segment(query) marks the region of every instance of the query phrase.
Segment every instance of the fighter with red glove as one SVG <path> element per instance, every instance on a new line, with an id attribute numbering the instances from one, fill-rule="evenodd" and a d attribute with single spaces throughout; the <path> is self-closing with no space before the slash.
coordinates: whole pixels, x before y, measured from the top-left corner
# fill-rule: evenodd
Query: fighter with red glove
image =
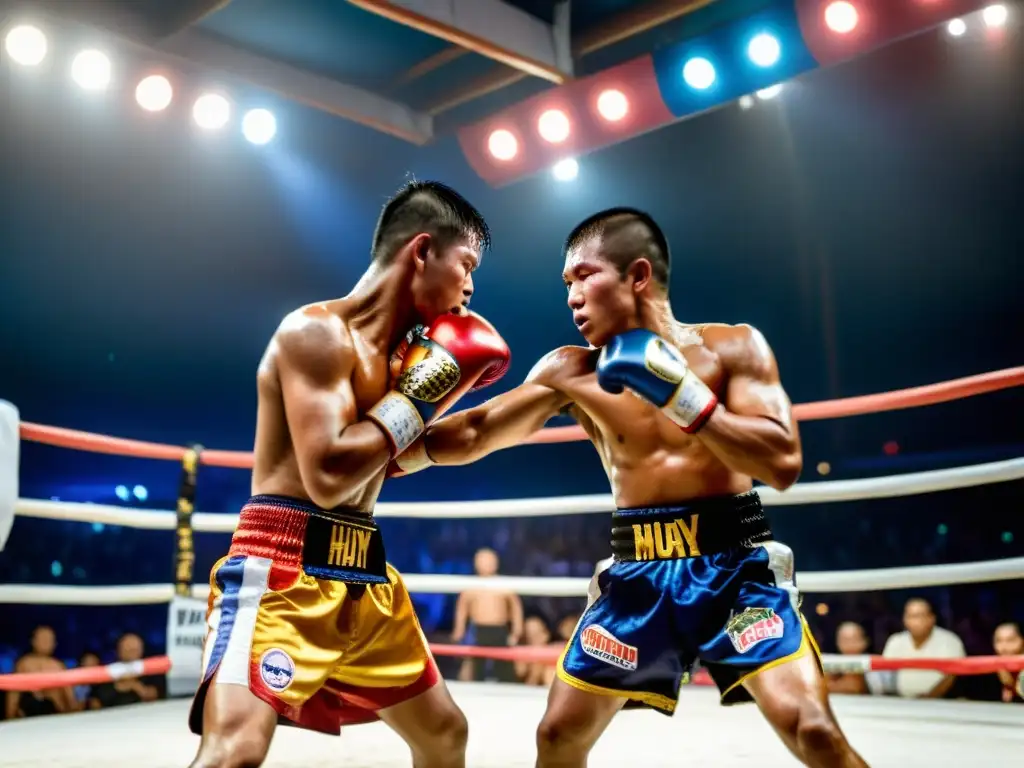
<path id="1" fill-rule="evenodd" d="M 467 392 L 487 386 L 500 379 L 509 366 L 510 352 L 507 345 L 491 324 L 475 313 L 469 312 L 465 314 L 448 314 L 438 317 L 430 327 L 413 331 L 401 360 L 401 366 L 393 389 L 367 412 L 367 416 L 381 427 L 391 441 L 393 457 L 401 456 L 434 420 L 438 418 Z"/>

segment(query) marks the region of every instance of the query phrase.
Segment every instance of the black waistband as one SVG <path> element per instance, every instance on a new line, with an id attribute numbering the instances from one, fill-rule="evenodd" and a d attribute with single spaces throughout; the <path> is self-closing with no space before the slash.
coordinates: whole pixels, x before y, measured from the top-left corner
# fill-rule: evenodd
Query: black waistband
<path id="1" fill-rule="evenodd" d="M 309 576 L 353 584 L 388 583 L 386 556 L 382 535 L 373 518 L 363 511 L 345 507 L 321 509 L 308 500 L 276 495 L 258 495 L 250 498 L 242 509 L 240 524 L 275 539 L 278 546 L 290 540 L 301 546 L 301 567 Z"/>
<path id="2" fill-rule="evenodd" d="M 679 559 L 717 553 L 736 548 L 748 548 L 772 538 L 772 533 L 757 493 L 752 491 L 741 495 L 702 499 L 676 506 L 618 509 L 612 519 L 612 552 L 617 561 L 641 561 Z"/>

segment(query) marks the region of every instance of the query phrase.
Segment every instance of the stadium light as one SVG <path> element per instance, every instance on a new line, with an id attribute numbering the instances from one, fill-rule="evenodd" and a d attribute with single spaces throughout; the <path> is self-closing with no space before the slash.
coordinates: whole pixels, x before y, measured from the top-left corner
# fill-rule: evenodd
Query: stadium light
<path id="1" fill-rule="evenodd" d="M 824 17 L 826 25 L 830 30 L 838 34 L 848 34 L 855 29 L 859 21 L 859 15 L 857 9 L 852 3 L 845 0 L 837 0 L 828 5 L 825 10 Z"/>
<path id="2" fill-rule="evenodd" d="M 982 16 L 985 24 L 991 28 L 1004 26 L 1008 18 L 1008 8 L 1003 4 L 995 4 L 986 7 L 982 12 Z"/>
<path id="3" fill-rule="evenodd" d="M 967 26 L 965 21 L 959 18 L 951 20 L 947 26 L 947 30 L 950 35 L 954 37 L 959 37 L 965 34 L 967 29 Z"/>
<path id="4" fill-rule="evenodd" d="M 173 89 L 168 79 L 160 75 L 150 75 L 139 82 L 135 92 L 136 100 L 140 107 L 146 111 L 155 112 L 166 109 L 171 103 L 173 96 Z"/>
<path id="5" fill-rule="evenodd" d="M 629 107 L 628 101 L 625 95 L 620 90 L 614 89 L 609 89 L 600 93 L 597 100 L 597 109 L 602 118 L 610 122 L 616 122 L 625 118 L 628 113 Z"/>
<path id="6" fill-rule="evenodd" d="M 71 70 L 72 79 L 83 89 L 93 91 L 103 90 L 110 84 L 111 76 L 111 63 L 109 57 L 97 50 L 90 49 L 81 52 L 73 59 Z"/>
<path id="7" fill-rule="evenodd" d="M 570 124 L 568 116 L 562 111 L 557 109 L 549 109 L 542 113 L 538 119 L 537 128 L 541 138 L 550 143 L 561 143 L 568 138 L 570 131 Z"/>
<path id="8" fill-rule="evenodd" d="M 5 50 L 12 60 L 23 66 L 36 66 L 44 60 L 47 52 L 47 41 L 43 32 L 34 26 L 22 25 L 11 29 L 5 37 Z"/>
<path id="9" fill-rule="evenodd" d="M 749 59 L 756 65 L 763 68 L 774 66 L 779 60 L 781 56 L 781 46 L 777 38 L 767 33 L 760 33 L 751 39 L 747 51 Z"/>
<path id="10" fill-rule="evenodd" d="M 208 130 L 216 130 L 224 127 L 230 118 L 230 106 L 227 100 L 221 95 L 209 93 L 199 97 L 193 105 L 193 118 L 199 127 Z"/>
<path id="11" fill-rule="evenodd" d="M 782 84 L 776 84 L 756 91 L 756 96 L 762 100 L 769 100 L 775 98 L 782 90 Z"/>
<path id="12" fill-rule="evenodd" d="M 695 57 L 688 60 L 684 66 L 683 71 L 683 77 L 686 83 L 692 88 L 696 90 L 705 90 L 713 85 L 716 78 L 716 74 L 714 66 L 708 59 L 701 57 Z"/>
<path id="13" fill-rule="evenodd" d="M 491 155 L 496 159 L 500 161 L 509 161 L 515 158 L 518 152 L 518 142 L 516 138 L 509 130 L 503 129 L 497 129 L 491 133 L 488 139 L 488 149 Z"/>
<path id="14" fill-rule="evenodd" d="M 242 120 L 242 128 L 243 134 L 247 140 L 256 145 L 264 145 L 270 142 L 276 134 L 276 119 L 270 111 L 261 108 L 248 111 Z"/>
<path id="15" fill-rule="evenodd" d="M 564 182 L 572 181 L 578 176 L 579 168 L 577 160 L 573 158 L 567 158 L 556 163 L 552 170 L 553 175 L 556 180 Z"/>

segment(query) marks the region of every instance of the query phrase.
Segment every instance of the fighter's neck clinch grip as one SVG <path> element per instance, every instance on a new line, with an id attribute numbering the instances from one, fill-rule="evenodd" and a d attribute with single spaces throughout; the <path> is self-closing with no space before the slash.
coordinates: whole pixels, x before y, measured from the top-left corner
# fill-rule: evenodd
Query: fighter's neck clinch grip
<path id="1" fill-rule="evenodd" d="M 737 548 L 750 548 L 773 538 L 770 525 L 764 514 L 758 494 L 753 491 L 746 494 L 697 500 L 685 505 L 617 510 L 612 519 L 612 550 L 615 561 L 630 562 L 679 559 L 705 556 Z"/>

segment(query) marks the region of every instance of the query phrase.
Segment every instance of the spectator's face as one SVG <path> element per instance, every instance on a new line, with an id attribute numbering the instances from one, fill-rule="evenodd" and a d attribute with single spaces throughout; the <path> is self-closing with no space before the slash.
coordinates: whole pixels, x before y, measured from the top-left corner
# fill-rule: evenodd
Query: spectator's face
<path id="1" fill-rule="evenodd" d="M 125 662 L 136 661 L 142 659 L 143 649 L 143 645 L 141 640 L 137 635 L 129 634 L 121 638 L 117 645 L 118 660 Z"/>
<path id="2" fill-rule="evenodd" d="M 524 637 L 528 645 L 546 645 L 550 640 L 550 635 L 547 628 L 542 620 L 536 617 L 531 617 L 524 622 Z"/>
<path id="3" fill-rule="evenodd" d="M 79 664 L 80 667 L 91 667 L 100 665 L 100 660 L 96 654 L 90 653 L 86 653 L 81 658 Z"/>
<path id="4" fill-rule="evenodd" d="M 935 617 L 929 605 L 921 600 L 911 600 L 906 604 L 903 619 L 904 625 L 913 637 L 918 638 L 928 637 L 935 625 Z"/>
<path id="5" fill-rule="evenodd" d="M 837 646 L 840 653 L 846 655 L 852 655 L 863 654 L 867 648 L 867 639 L 861 626 L 852 622 L 848 622 L 841 625 L 837 632 Z"/>
<path id="6" fill-rule="evenodd" d="M 1024 639 L 1021 635 L 1016 626 L 1009 624 L 1005 624 L 998 627 L 994 634 L 993 641 L 993 645 L 995 653 L 1001 656 L 1018 655 L 1024 654 Z"/>
<path id="7" fill-rule="evenodd" d="M 498 557 L 494 551 L 487 549 L 482 549 L 477 552 L 474 559 L 475 569 L 480 576 L 491 576 L 496 574 L 498 569 Z"/>
<path id="8" fill-rule="evenodd" d="M 55 650 L 56 644 L 55 632 L 50 627 L 38 627 L 33 634 L 31 643 L 32 651 L 36 654 L 44 656 L 52 656 Z"/>
<path id="9" fill-rule="evenodd" d="M 571 637 L 579 617 L 573 616 L 567 616 L 558 624 L 558 634 L 560 639 L 568 641 Z"/>

